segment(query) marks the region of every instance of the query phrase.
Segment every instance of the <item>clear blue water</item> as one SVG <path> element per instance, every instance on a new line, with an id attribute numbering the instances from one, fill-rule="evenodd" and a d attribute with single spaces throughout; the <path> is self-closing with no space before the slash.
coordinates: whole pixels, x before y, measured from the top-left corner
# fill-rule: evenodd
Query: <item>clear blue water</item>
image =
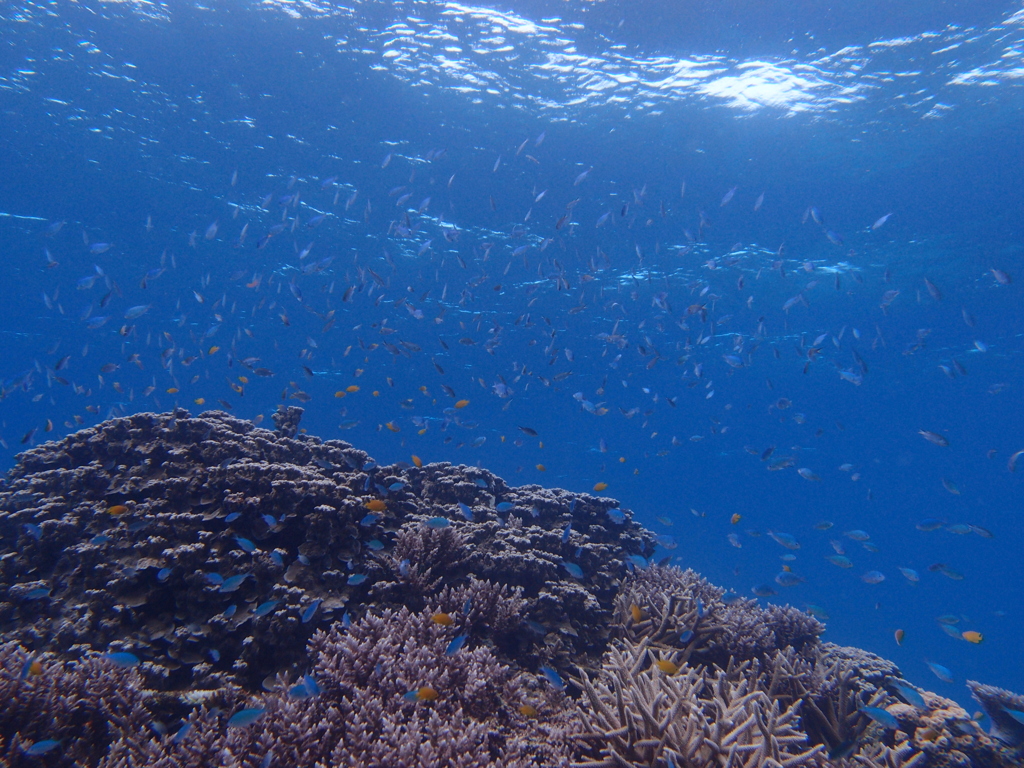
<path id="1" fill-rule="evenodd" d="M 0 236 L 2 463 L 9 468 L 19 450 L 111 416 L 180 405 L 197 412 L 226 403 L 240 417 L 268 419 L 279 402 L 303 405 L 309 433 L 348 440 L 383 461 L 447 461 L 484 466 L 518 484 L 537 483 L 587 491 L 600 482 L 674 548 L 662 553 L 743 594 L 769 584 L 781 600 L 829 615 L 826 638 L 892 657 L 912 681 L 967 703 L 966 678 L 1024 691 L 1020 494 L 1024 471 L 1009 472 L 1008 461 L 1024 444 L 1021 339 L 1021 250 L 1024 17 L 1008 2 L 822 4 L 632 3 L 262 3 L 28 3 L 0 8 L 0 109 L 3 121 Z M 787 588 L 774 582 L 785 564 L 803 581 Z M 935 679 L 925 661 L 950 667 L 954 683 Z M 977 645 L 943 631 L 940 615 L 955 632 L 982 632 Z M 795 536 L 800 549 L 781 547 L 767 532 Z M 853 567 L 833 565 L 834 538 Z"/>

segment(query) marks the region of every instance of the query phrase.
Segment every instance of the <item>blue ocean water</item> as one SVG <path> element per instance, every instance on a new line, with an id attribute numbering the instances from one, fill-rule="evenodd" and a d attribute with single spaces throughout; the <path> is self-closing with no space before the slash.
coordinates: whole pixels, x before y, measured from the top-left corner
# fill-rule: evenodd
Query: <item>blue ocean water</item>
<path id="1" fill-rule="evenodd" d="M 349 441 L 381 460 L 480 464 L 516 484 L 538 483 L 613 496 L 664 537 L 664 552 L 722 586 L 827 614 L 827 640 L 866 648 L 896 661 L 911 681 L 967 703 L 966 678 L 1024 691 L 1020 491 L 1024 470 L 1011 471 L 1024 444 L 1021 342 L 1021 129 L 1024 11 L 1008 2 L 818 4 L 625 2 L 423 3 L 268 2 L 42 2 L 4 5 L 0 73 L 3 144 L 0 204 L 3 467 L 10 468 L 18 451 L 113 416 L 148 410 L 226 408 L 243 418 L 269 418 L 279 403 L 303 406 L 309 433 Z M 954 682 L 937 680 L 926 663 L 948 666 Z"/>

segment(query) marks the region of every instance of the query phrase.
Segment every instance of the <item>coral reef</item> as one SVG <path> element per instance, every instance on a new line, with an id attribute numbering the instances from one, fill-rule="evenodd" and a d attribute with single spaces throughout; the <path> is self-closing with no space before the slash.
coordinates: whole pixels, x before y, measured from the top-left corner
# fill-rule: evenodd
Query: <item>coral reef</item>
<path id="1" fill-rule="evenodd" d="M 894 664 L 870 653 L 820 641 L 823 625 L 805 612 L 731 596 L 690 570 L 648 564 L 656 540 L 610 499 L 533 486 L 514 488 L 481 469 L 443 464 L 381 466 L 347 443 L 302 435 L 299 408 L 282 408 L 271 432 L 218 412 L 145 414 L 113 420 L 26 452 L 0 488 L 0 749 L 0 768 L 32 765 L 128 768 L 388 766 L 726 768 L 1008 768 L 1022 763 L 1024 697 L 973 681 L 970 688 L 993 721 L 989 735 L 954 702 L 908 685 Z"/>
<path id="2" fill-rule="evenodd" d="M 275 417 L 281 432 L 264 430 L 220 412 L 140 414 L 107 422 L 22 453 L 0 496 L 0 640 L 17 640 L 32 649 L 56 649 L 75 657 L 92 650 L 126 650 L 140 656 L 146 685 L 159 689 L 237 684 L 255 690 L 266 677 L 302 662 L 305 643 L 316 628 L 371 604 L 420 610 L 439 590 L 488 581 L 515 591 L 522 602 L 497 627 L 475 618 L 475 631 L 508 633 L 514 613 L 528 623 L 524 642 L 500 641 L 501 648 L 528 666 L 557 655 L 565 662 L 604 652 L 613 600 L 630 556 L 650 556 L 655 538 L 618 510 L 614 501 L 531 486 L 513 489 L 486 471 L 446 464 L 380 466 L 350 445 L 297 434 L 301 408 L 287 408 Z M 572 559 L 584 572 L 575 579 L 562 565 Z M 558 642 L 542 642 L 552 632 Z"/>

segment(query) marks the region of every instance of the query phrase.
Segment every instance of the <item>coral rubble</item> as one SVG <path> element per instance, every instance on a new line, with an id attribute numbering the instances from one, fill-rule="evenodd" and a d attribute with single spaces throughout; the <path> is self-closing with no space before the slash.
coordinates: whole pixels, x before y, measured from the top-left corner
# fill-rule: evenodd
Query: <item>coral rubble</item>
<path id="1" fill-rule="evenodd" d="M 353 446 L 301 434 L 299 408 L 285 408 L 268 431 L 218 412 L 145 414 L 113 420 L 25 452 L 0 489 L 0 751 L 0 768 L 43 764 L 95 768 L 198 768 L 202 766 L 444 766 L 482 768 L 542 766 L 684 768 L 1003 768 L 1022 764 L 1024 698 L 991 686 L 969 683 L 993 723 L 990 735 L 953 702 L 905 683 L 896 665 L 867 652 L 820 641 L 822 623 L 799 610 L 730 596 L 689 570 L 648 564 L 656 540 L 610 499 L 533 486 L 513 488 L 484 470 L 441 464 L 380 466 Z"/>

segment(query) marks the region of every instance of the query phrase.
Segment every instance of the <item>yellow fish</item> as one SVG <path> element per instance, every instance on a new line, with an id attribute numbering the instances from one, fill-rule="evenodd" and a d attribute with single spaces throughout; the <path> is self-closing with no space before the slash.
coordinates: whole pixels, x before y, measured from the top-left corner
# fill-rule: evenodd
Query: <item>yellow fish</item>
<path id="1" fill-rule="evenodd" d="M 641 621 L 643 617 L 643 612 L 641 608 L 635 604 L 630 605 L 630 610 L 633 622 L 637 623 Z"/>
<path id="2" fill-rule="evenodd" d="M 386 501 L 379 499 L 374 499 L 364 503 L 366 508 L 373 512 L 378 512 L 386 510 Z"/>
<path id="3" fill-rule="evenodd" d="M 417 468 L 421 468 L 423 464 L 422 459 L 416 455 L 412 455 L 412 462 Z"/>
<path id="4" fill-rule="evenodd" d="M 679 666 L 669 660 L 657 660 L 655 663 L 658 668 L 665 674 L 672 675 L 679 671 Z"/>
<path id="5" fill-rule="evenodd" d="M 596 483 L 593 487 L 594 492 L 600 492 L 606 490 L 608 486 L 608 484 L 604 481 Z"/>
<path id="6" fill-rule="evenodd" d="M 438 698 L 438 692 L 433 688 L 429 686 L 422 686 L 416 692 L 416 699 L 422 701 L 432 701 Z"/>
<path id="7" fill-rule="evenodd" d="M 467 399 L 463 399 L 458 401 L 453 405 L 457 409 L 461 409 L 467 406 L 471 402 Z"/>
<path id="8" fill-rule="evenodd" d="M 451 626 L 454 622 L 454 620 L 449 613 L 439 612 L 431 615 L 432 621 L 443 626 Z"/>
<path id="9" fill-rule="evenodd" d="M 538 716 L 538 710 L 530 704 L 522 704 L 518 709 L 518 710 L 522 716 L 532 718 Z"/>
<path id="10" fill-rule="evenodd" d="M 979 644 L 984 640 L 983 636 L 980 632 L 974 631 L 964 631 L 961 635 L 963 639 L 971 643 L 975 644 Z"/>
<path id="11" fill-rule="evenodd" d="M 128 511 L 128 506 L 120 504 L 118 505 L 113 505 L 107 509 L 107 513 L 113 516 L 118 516 L 123 514 Z"/>

